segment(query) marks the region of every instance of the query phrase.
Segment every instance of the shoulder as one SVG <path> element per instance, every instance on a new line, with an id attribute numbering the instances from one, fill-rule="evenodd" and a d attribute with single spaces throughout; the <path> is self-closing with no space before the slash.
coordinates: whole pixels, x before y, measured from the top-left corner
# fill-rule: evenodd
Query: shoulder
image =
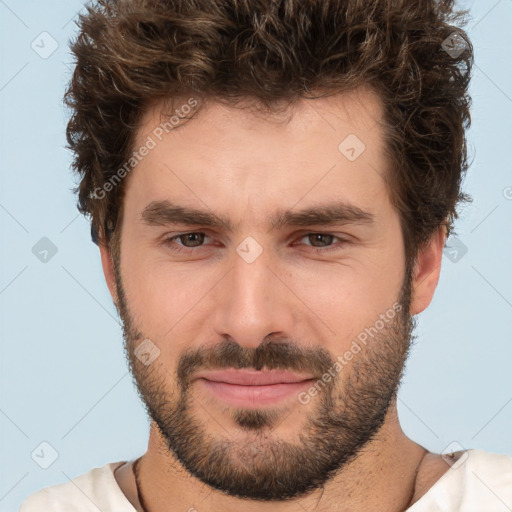
<path id="1" fill-rule="evenodd" d="M 458 472 L 462 472 L 459 478 L 461 491 L 461 510 L 485 510 L 491 512 L 509 512 L 512 508 L 512 456 L 478 450 L 468 450 L 466 460 L 454 470 Z"/>
<path id="2" fill-rule="evenodd" d="M 50 512 L 96 512 L 106 506 L 113 512 L 132 512 L 130 506 L 116 482 L 114 475 L 114 470 L 125 462 L 124 461 L 107 464 L 102 467 L 95 468 L 65 483 L 54 485 L 40 490 L 29 496 L 22 504 L 19 512 L 40 512 L 44 510 Z"/>
<path id="3" fill-rule="evenodd" d="M 485 482 L 486 480 L 498 487 L 508 488 L 512 493 L 512 456 L 505 454 L 494 453 L 481 450 L 467 450 L 467 460 L 463 460 L 462 465 L 467 465 L 465 472 Z"/>
<path id="4" fill-rule="evenodd" d="M 408 511 L 413 512 L 420 512 L 434 510 L 446 512 L 456 510 L 460 512 L 510 512 L 512 508 L 512 456 L 474 449 L 470 449 L 440 456 L 438 453 L 436 464 L 432 464 L 430 481 L 427 487 L 414 504 Z M 446 465 L 443 471 L 442 464 Z"/>

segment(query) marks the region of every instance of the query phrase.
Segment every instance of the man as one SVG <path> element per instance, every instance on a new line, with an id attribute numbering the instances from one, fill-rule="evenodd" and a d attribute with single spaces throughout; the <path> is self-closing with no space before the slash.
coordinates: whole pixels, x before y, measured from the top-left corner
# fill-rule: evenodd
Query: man
<path id="1" fill-rule="evenodd" d="M 449 23 L 458 19 L 449 1 L 213 0 L 102 0 L 81 17 L 80 34 L 72 47 L 78 63 L 66 98 L 73 111 L 67 134 L 79 177 L 79 210 L 91 217 L 93 238 L 98 243 L 107 284 L 123 322 L 126 354 L 141 397 L 152 420 L 147 452 L 136 460 L 107 464 L 67 483 L 44 489 L 26 499 L 20 511 L 60 510 L 232 512 L 243 511 L 506 511 L 512 508 L 512 457 L 467 449 L 448 455 L 432 453 L 403 434 L 397 416 L 396 396 L 413 336 L 414 318 L 430 304 L 438 282 L 443 246 L 452 228 L 459 202 L 470 199 L 459 190 L 467 166 L 465 132 L 470 123 L 468 88 L 472 59 L 471 46 L 464 32 Z"/>

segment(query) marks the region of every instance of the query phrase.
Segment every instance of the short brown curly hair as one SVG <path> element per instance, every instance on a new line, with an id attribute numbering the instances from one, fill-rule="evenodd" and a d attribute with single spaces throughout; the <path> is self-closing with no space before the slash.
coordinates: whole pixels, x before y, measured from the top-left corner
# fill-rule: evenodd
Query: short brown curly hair
<path id="1" fill-rule="evenodd" d="M 93 192 L 107 183 L 130 157 L 140 120 L 151 102 L 189 94 L 233 105 L 250 98 L 270 112 L 280 104 L 368 86 L 377 92 L 384 106 L 384 131 L 392 173 L 387 178 L 391 198 L 400 216 L 407 261 L 415 258 L 419 248 L 441 224 L 451 232 L 459 203 L 472 200 L 460 188 L 468 166 L 465 130 L 470 124 L 470 99 L 468 92 L 473 56 L 472 46 L 463 28 L 466 12 L 455 11 L 451 0 L 101 0 L 89 6 L 79 20 L 79 35 L 71 47 L 77 63 L 65 100 L 73 112 L 66 131 L 69 145 L 75 156 L 73 166 L 80 178 L 77 208 L 91 218 L 92 231 L 101 243 L 111 243 L 122 205 L 123 182 L 99 198 Z"/>

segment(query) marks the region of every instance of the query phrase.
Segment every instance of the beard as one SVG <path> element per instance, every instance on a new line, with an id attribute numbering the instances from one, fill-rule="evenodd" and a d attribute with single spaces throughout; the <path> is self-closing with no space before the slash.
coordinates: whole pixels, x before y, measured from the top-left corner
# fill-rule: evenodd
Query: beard
<path id="1" fill-rule="evenodd" d="M 196 373 L 201 370 L 236 368 L 275 369 L 303 372 L 320 377 L 336 364 L 336 358 L 323 348 L 304 348 L 304 344 L 268 336 L 255 348 L 242 347 L 230 338 L 212 346 L 186 349 L 179 357 L 175 371 L 171 371 L 157 359 L 149 367 L 142 364 L 135 352 L 137 342 L 147 338 L 135 325 L 123 287 L 119 267 L 119 261 L 115 262 L 118 301 L 117 308 L 123 323 L 125 353 L 139 394 L 148 414 L 158 428 L 168 450 L 187 472 L 212 488 L 234 497 L 264 501 L 284 501 L 304 496 L 324 485 L 358 456 L 363 448 L 378 435 L 391 404 L 395 400 L 413 338 L 414 321 L 409 312 L 411 296 L 411 273 L 407 270 L 398 301 L 401 307 L 395 317 L 374 335 L 352 360 L 328 382 L 322 382 L 322 389 L 304 409 L 304 420 L 295 442 L 280 438 L 273 430 L 286 419 L 285 410 L 274 407 L 255 409 L 219 407 L 219 413 L 228 413 L 243 435 L 235 438 L 226 430 L 215 436 L 207 428 L 210 422 L 199 418 L 193 409 L 202 410 L 201 404 L 194 404 L 191 384 Z"/>

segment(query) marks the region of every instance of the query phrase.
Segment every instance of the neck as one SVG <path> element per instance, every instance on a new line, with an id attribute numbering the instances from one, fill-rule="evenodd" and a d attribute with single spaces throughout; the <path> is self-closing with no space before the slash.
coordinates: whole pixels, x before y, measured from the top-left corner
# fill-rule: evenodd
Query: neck
<path id="1" fill-rule="evenodd" d="M 227 512 L 238 512 L 241 507 L 248 512 L 297 512 L 297 503 L 306 510 L 314 509 L 319 512 L 365 511 L 371 509 L 387 512 L 400 512 L 405 510 L 419 498 L 419 474 L 423 474 L 422 464 L 428 451 L 405 436 L 399 425 L 395 402 L 390 408 L 384 424 L 376 437 L 367 445 L 355 459 L 344 467 L 322 488 L 293 501 L 273 502 L 257 502 L 228 496 L 206 485 L 188 473 L 168 450 L 159 430 L 152 423 L 147 453 L 140 459 L 138 472 L 145 512 L 163 512 L 168 510 L 168 503 L 173 503 L 176 510 L 197 510 L 201 512 L 214 512 L 220 510 Z M 427 491 L 422 481 L 421 494 Z"/>

